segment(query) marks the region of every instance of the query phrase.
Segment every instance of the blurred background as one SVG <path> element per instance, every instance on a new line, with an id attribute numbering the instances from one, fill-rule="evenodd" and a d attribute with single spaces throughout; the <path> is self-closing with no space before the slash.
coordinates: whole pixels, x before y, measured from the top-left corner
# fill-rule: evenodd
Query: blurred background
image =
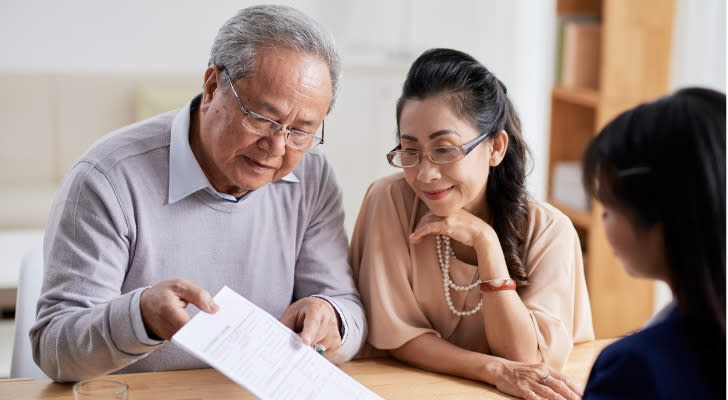
<path id="1" fill-rule="evenodd" d="M 336 106 L 327 120 L 327 141 L 322 148 L 333 163 L 343 190 L 347 231 L 351 233 L 362 197 L 371 181 L 396 171 L 387 165 L 384 155 L 395 143 L 394 107 L 409 64 L 424 50 L 433 47 L 450 47 L 466 51 L 481 61 L 503 81 L 522 119 L 523 131 L 533 153 L 533 168 L 528 180 L 528 189 L 536 199 L 565 203 L 561 208 L 574 220 L 586 248 L 605 249 L 591 221 L 597 210 L 588 203 L 566 205 L 581 189 L 572 165 L 560 161 L 577 162 L 578 156 L 559 157 L 555 150 L 565 143 L 583 143 L 569 134 L 592 135 L 606 118 L 618 111 L 608 99 L 619 98 L 624 107 L 687 85 L 702 85 L 725 92 L 725 0 L 576 0 L 572 1 L 552 0 L 303 0 L 272 2 L 295 6 L 331 29 L 342 55 L 344 75 Z M 42 245 L 42 234 L 56 187 L 77 158 L 98 138 L 121 126 L 182 105 L 199 91 L 211 44 L 219 26 L 239 9 L 260 1 L 127 0 L 123 2 L 30 0 L 20 1 L 0 0 L 0 271 L 0 377 L 8 376 L 13 337 L 16 293 L 22 257 Z M 596 49 L 590 44 L 577 69 L 597 68 L 595 87 L 571 86 L 565 61 L 574 41 L 566 25 L 596 23 Z M 627 76 L 635 64 L 648 79 L 651 71 L 662 71 L 646 90 L 641 78 L 622 86 L 611 79 Z M 650 314 L 669 299 L 668 292 L 659 286 L 640 299 Z M 610 330 L 616 323 L 605 316 L 602 337 L 624 333 L 635 324 Z M 586 272 L 591 296 L 598 300 L 598 283 Z M 592 117 L 582 124 L 572 125 L 570 120 L 582 120 L 584 112 Z M 651 42 L 668 50 L 655 53 Z M 603 307 L 620 312 L 612 303 Z"/>

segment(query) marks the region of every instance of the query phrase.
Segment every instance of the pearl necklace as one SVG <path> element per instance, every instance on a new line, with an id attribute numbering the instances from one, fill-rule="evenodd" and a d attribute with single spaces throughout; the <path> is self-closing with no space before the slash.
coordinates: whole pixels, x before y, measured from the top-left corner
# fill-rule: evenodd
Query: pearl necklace
<path id="1" fill-rule="evenodd" d="M 448 236 L 436 235 L 436 247 L 437 255 L 443 277 L 443 287 L 445 298 L 449 308 L 453 314 L 460 316 L 467 316 L 475 314 L 481 309 L 483 302 L 481 298 L 477 306 L 470 310 L 457 310 L 454 306 L 451 298 L 450 289 L 462 292 L 466 292 L 476 287 L 480 284 L 480 279 L 470 284 L 462 286 L 455 283 L 451 278 L 449 272 L 449 263 L 450 257 L 456 258 L 454 252 L 450 244 L 450 239 Z"/>

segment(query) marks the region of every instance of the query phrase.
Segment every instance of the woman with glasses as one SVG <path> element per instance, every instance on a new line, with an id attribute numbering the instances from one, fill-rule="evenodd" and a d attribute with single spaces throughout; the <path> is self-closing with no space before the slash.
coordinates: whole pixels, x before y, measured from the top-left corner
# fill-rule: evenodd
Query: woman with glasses
<path id="1" fill-rule="evenodd" d="M 584 157 L 583 176 L 586 190 L 602 203 L 605 234 L 628 274 L 644 278 L 660 280 L 668 284 L 675 299 L 644 329 L 607 347 L 597 358 L 585 391 L 584 399 L 726 399 L 726 393 L 726 188 L 726 103 L 724 94 L 709 89 L 689 88 L 627 111 L 605 126 L 589 145 Z"/>
<path id="2" fill-rule="evenodd" d="M 552 207 L 530 198 L 525 189 L 527 147 L 521 135 L 519 120 L 502 84 L 487 68 L 465 53 L 447 49 L 432 49 L 422 54 L 410 68 L 396 110 L 399 145 L 386 156 L 390 164 L 404 171 L 373 183 L 364 198 L 351 244 L 350 259 L 368 315 L 369 327 L 368 341 L 374 348 L 388 350 L 395 358 L 426 369 L 486 382 L 509 394 L 525 398 L 577 398 L 579 390 L 560 373 L 575 342 L 594 339 L 578 236 L 568 218 Z"/>

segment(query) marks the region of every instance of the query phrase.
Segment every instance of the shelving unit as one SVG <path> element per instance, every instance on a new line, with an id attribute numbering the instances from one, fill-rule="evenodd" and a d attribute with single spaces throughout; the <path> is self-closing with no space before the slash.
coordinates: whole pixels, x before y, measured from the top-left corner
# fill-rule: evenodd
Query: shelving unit
<path id="1" fill-rule="evenodd" d="M 557 16 L 561 18 L 577 15 L 593 15 L 601 22 L 601 44 L 598 89 L 565 87 L 558 85 L 553 88 L 551 96 L 551 113 L 548 192 L 550 202 L 570 218 L 580 234 L 585 258 L 585 271 L 593 315 L 595 332 L 598 338 L 621 336 L 637 329 L 649 318 L 653 310 L 653 284 L 628 276 L 614 255 L 604 233 L 601 217 L 602 211 L 598 202 L 592 202 L 590 210 L 581 210 L 554 203 L 551 196 L 553 185 L 552 171 L 557 163 L 567 161 L 580 161 L 589 140 L 610 120 L 626 109 L 665 94 L 668 88 L 674 4 L 674 0 L 557 0 Z"/>

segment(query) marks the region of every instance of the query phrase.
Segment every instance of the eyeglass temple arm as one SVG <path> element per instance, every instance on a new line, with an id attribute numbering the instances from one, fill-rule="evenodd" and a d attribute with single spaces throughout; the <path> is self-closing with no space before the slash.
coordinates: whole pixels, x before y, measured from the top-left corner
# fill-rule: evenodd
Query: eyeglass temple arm
<path id="1" fill-rule="evenodd" d="M 232 83 L 232 79 L 229 73 L 225 67 L 220 67 L 227 77 L 230 86 L 235 96 L 234 96 L 236 101 L 241 109 L 242 112 L 247 115 L 247 110 L 243 105 L 235 88 L 233 84 Z"/>
<path id="2" fill-rule="evenodd" d="M 325 120 L 322 120 L 322 129 L 321 134 L 322 132 L 321 139 L 321 140 L 319 144 L 324 144 L 325 132 Z"/>
<path id="3" fill-rule="evenodd" d="M 463 151 L 464 149 L 466 154 L 470 152 L 472 149 L 478 145 L 492 134 L 492 132 L 488 132 L 488 133 L 482 135 L 471 143 L 465 146 L 463 146 Z"/>

